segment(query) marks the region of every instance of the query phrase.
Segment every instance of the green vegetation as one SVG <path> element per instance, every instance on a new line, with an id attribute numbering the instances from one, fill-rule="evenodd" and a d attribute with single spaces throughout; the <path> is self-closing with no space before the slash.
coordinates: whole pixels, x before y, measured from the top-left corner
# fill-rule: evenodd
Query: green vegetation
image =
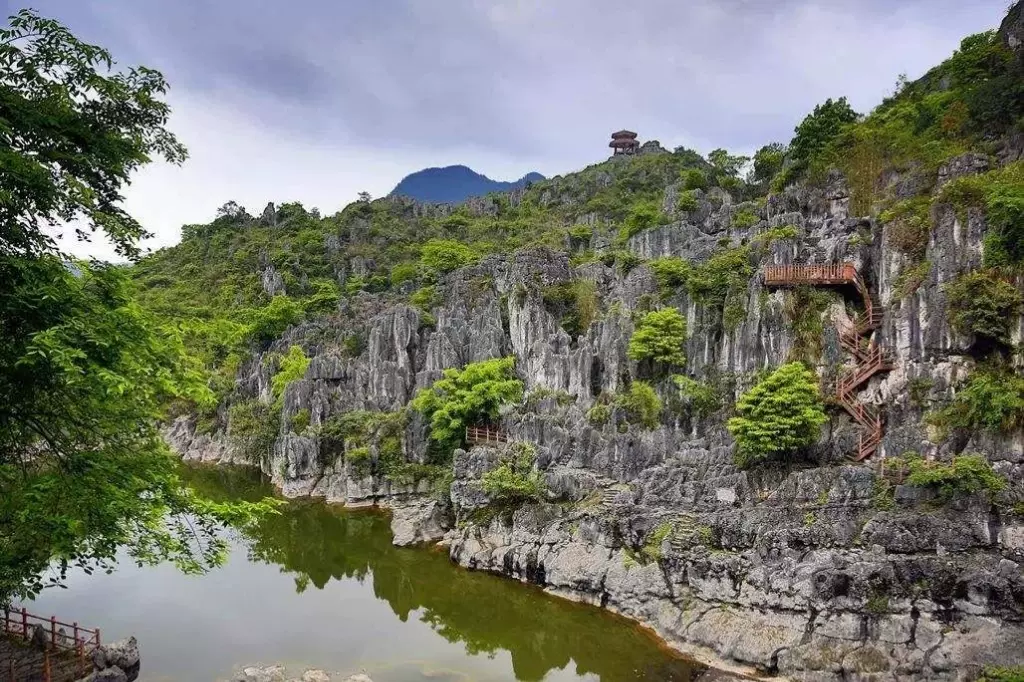
<path id="1" fill-rule="evenodd" d="M 665 308 L 647 313 L 639 322 L 629 342 L 628 355 L 631 359 L 638 361 L 647 360 L 672 366 L 685 366 L 686 360 L 684 350 L 687 332 L 686 321 L 676 308 Z"/>
<path id="2" fill-rule="evenodd" d="M 672 404 L 678 412 L 684 412 L 692 418 L 701 420 L 722 408 L 722 397 L 715 387 L 705 382 L 701 382 L 683 375 L 673 375 L 671 378 L 677 389 L 676 403 Z"/>
<path id="3" fill-rule="evenodd" d="M 1024 305 L 1024 296 L 1016 285 L 988 271 L 974 271 L 963 275 L 947 285 L 946 292 L 951 312 L 950 323 L 957 331 L 1000 343 L 1008 343 L 1012 324 Z"/>
<path id="4" fill-rule="evenodd" d="M 444 274 L 473 263 L 479 259 L 479 255 L 470 247 L 460 241 L 433 239 L 423 245 L 420 260 L 421 266 L 429 272 Z"/>
<path id="5" fill-rule="evenodd" d="M 979 682 L 1024 682 L 1024 667 L 986 667 L 983 671 L 983 676 L 979 678 Z"/>
<path id="6" fill-rule="evenodd" d="M 625 392 L 619 393 L 615 398 L 615 405 L 624 411 L 629 422 L 647 429 L 657 428 L 662 407 L 661 402 L 653 388 L 648 383 L 641 381 L 633 381 Z"/>
<path id="7" fill-rule="evenodd" d="M 310 359 L 305 354 L 301 346 L 291 345 L 287 354 L 280 359 L 278 371 L 274 374 L 271 380 L 271 387 L 276 406 L 280 408 L 284 392 L 288 385 L 303 378 L 310 363 Z"/>
<path id="8" fill-rule="evenodd" d="M 1010 433 L 1024 425 L 1024 377 L 1010 368 L 997 363 L 990 363 L 979 368 L 970 375 L 966 382 L 955 394 L 951 404 L 933 416 L 940 426 L 970 430 L 985 429 L 995 433 Z"/>
<path id="9" fill-rule="evenodd" d="M 756 225 L 761 219 L 749 208 L 745 207 L 733 214 L 731 218 L 731 227 L 738 229 L 745 229 Z"/>
<path id="10" fill-rule="evenodd" d="M 693 190 L 697 189 L 706 190 L 708 187 L 708 182 L 707 175 L 702 171 L 696 168 L 692 168 L 683 171 L 680 176 L 683 182 L 683 186 L 684 190 Z"/>
<path id="11" fill-rule="evenodd" d="M 757 150 L 753 158 L 752 181 L 756 183 L 769 183 L 782 169 L 788 149 L 786 145 L 775 142 L 764 146 Z"/>
<path id="12" fill-rule="evenodd" d="M 161 98 L 167 86 L 160 72 L 142 68 L 115 72 L 107 50 L 81 42 L 59 23 L 23 9 L 0 32 L 0 128 L 4 142 L 0 155 L 0 392 L 0 604 L 31 597 L 49 584 L 62 584 L 71 566 L 90 571 L 111 566 L 122 549 L 138 563 L 169 561 L 193 573 L 222 562 L 228 544 L 217 531 L 226 522 L 245 526 L 271 507 L 266 504 L 224 504 L 198 499 L 181 482 L 158 427 L 168 407 L 210 412 L 216 401 L 196 361 L 185 353 L 181 330 L 161 324 L 133 300 L 130 284 L 120 268 L 71 261 L 41 227 L 70 222 L 83 238 L 97 231 L 108 237 L 121 257 L 136 258 L 144 228 L 121 208 L 121 188 L 137 168 L 157 157 L 176 164 L 187 156 L 184 148 L 165 127 L 170 111 Z"/>
<path id="13" fill-rule="evenodd" d="M 696 211 L 699 207 L 699 202 L 693 190 L 685 190 L 679 193 L 676 205 L 677 210 L 681 212 L 689 212 Z"/>
<path id="14" fill-rule="evenodd" d="M 229 436 L 232 444 L 249 464 L 258 464 L 269 459 L 275 439 L 278 434 L 280 418 L 279 412 L 268 405 L 257 400 L 235 402 L 229 409 Z"/>
<path id="15" fill-rule="evenodd" d="M 788 158 L 797 172 L 807 168 L 814 159 L 822 154 L 830 145 L 834 143 L 845 128 L 857 120 L 857 115 L 849 105 L 844 96 L 837 100 L 829 99 L 815 107 L 813 111 L 795 128 L 795 135 L 789 145 Z"/>
<path id="16" fill-rule="evenodd" d="M 656 201 L 651 200 L 638 203 L 633 206 L 625 220 L 619 238 L 623 241 L 643 231 L 669 222 Z"/>
<path id="17" fill-rule="evenodd" d="M 573 338 L 586 333 L 592 323 L 598 318 L 600 306 L 596 283 L 588 278 L 551 285 L 544 288 L 542 295 L 545 305 L 552 314 L 560 319 L 561 326 Z"/>
<path id="18" fill-rule="evenodd" d="M 932 265 L 930 261 L 923 261 L 909 267 L 904 268 L 897 277 L 893 285 L 894 296 L 898 299 L 903 299 L 910 296 L 919 289 L 922 284 L 926 281 L 931 271 Z"/>
<path id="19" fill-rule="evenodd" d="M 961 210 L 971 207 L 983 208 L 986 214 L 988 230 L 984 239 L 984 261 L 986 266 L 1008 268 L 1019 270 L 1024 264 L 1024 189 L 1024 162 L 1019 161 L 984 174 L 961 177 L 946 184 L 936 201 L 950 204 Z"/>
<path id="20" fill-rule="evenodd" d="M 889 226 L 889 242 L 898 250 L 916 260 L 924 259 L 932 224 L 931 215 L 931 197 L 922 196 L 901 201 L 885 211 L 880 216 L 880 220 Z"/>
<path id="21" fill-rule="evenodd" d="M 824 341 L 824 316 L 829 306 L 837 300 L 835 293 L 825 289 L 806 286 L 801 286 L 784 293 L 784 312 L 793 332 L 795 342 L 789 359 L 813 365 L 818 362 L 822 354 Z"/>
<path id="22" fill-rule="evenodd" d="M 737 416 L 728 420 L 727 427 L 736 440 L 735 460 L 740 468 L 747 468 L 761 462 L 783 459 L 817 441 L 820 428 L 828 419 L 823 410 L 816 375 L 798 362 L 791 362 L 780 367 L 765 377 L 740 397 L 736 405 Z"/>
<path id="23" fill-rule="evenodd" d="M 666 521 L 658 525 L 650 534 L 646 542 L 641 550 L 641 554 L 647 561 L 659 561 L 663 558 L 662 545 L 665 540 L 672 534 L 674 527 L 671 522 Z"/>
<path id="24" fill-rule="evenodd" d="M 670 294 L 676 289 L 686 285 L 691 268 L 689 263 L 678 257 L 665 257 L 650 261 L 646 264 L 653 272 L 664 294 Z"/>
<path id="25" fill-rule="evenodd" d="M 982 492 L 990 496 L 1000 492 L 1006 488 L 1006 479 L 992 469 L 991 465 L 984 456 L 975 454 L 966 454 L 955 456 L 949 463 L 932 460 L 927 460 L 914 453 L 907 453 L 901 458 L 910 473 L 905 482 L 909 485 L 931 488 L 937 491 L 941 499 L 947 500 L 958 494 L 971 494 Z"/>
<path id="26" fill-rule="evenodd" d="M 422 389 L 410 403 L 413 408 L 423 413 L 430 425 L 430 437 L 447 454 L 463 443 L 466 427 L 483 422 L 492 422 L 498 418 L 499 409 L 503 404 L 518 403 L 523 397 L 523 383 L 515 378 L 514 370 L 515 358 L 508 357 L 471 363 L 460 369 L 446 369 L 443 374 L 430 388 Z"/>
<path id="27" fill-rule="evenodd" d="M 536 458 L 536 448 L 530 443 L 518 442 L 510 445 L 502 455 L 499 465 L 482 476 L 481 483 L 484 490 L 493 500 L 505 503 L 517 503 L 542 500 L 546 490 L 542 474 L 535 468 Z"/>

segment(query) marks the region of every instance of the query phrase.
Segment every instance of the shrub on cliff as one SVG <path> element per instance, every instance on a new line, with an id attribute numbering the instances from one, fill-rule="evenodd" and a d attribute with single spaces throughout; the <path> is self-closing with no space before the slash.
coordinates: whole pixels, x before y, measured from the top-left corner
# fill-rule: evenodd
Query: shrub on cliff
<path id="1" fill-rule="evenodd" d="M 508 450 L 502 457 L 499 466 L 483 474 L 481 481 L 484 491 L 495 501 L 511 503 L 542 499 L 545 489 L 543 477 L 535 467 L 536 455 L 536 448 L 530 443 L 518 442 L 511 445 Z"/>
<path id="2" fill-rule="evenodd" d="M 1010 368 L 992 364 L 980 368 L 971 374 L 967 381 L 956 393 L 951 404 L 931 418 L 938 426 L 971 430 L 986 429 L 995 433 L 1009 433 L 1024 425 L 1024 376 L 1016 373 Z"/>
<path id="3" fill-rule="evenodd" d="M 746 468 L 763 461 L 783 458 L 814 443 L 818 439 L 820 426 L 827 421 L 822 405 L 816 375 L 799 362 L 792 362 L 781 366 L 741 396 L 736 406 L 737 416 L 730 419 L 726 425 L 736 441 L 735 461 L 739 467 Z"/>
<path id="4" fill-rule="evenodd" d="M 459 241 L 451 240 L 432 239 L 422 246 L 420 263 L 426 270 L 440 274 L 444 274 L 473 263 L 479 259 L 479 255 L 469 246 Z"/>
<path id="5" fill-rule="evenodd" d="M 915 453 L 911 453 L 903 459 L 909 472 L 905 484 L 935 489 L 943 500 L 947 500 L 958 494 L 971 494 L 982 492 L 990 496 L 1005 489 L 1006 485 L 1005 478 L 993 470 L 992 466 L 984 456 L 976 454 L 965 454 L 954 457 L 951 462 L 944 462 L 924 459 Z"/>
<path id="6" fill-rule="evenodd" d="M 624 411 L 629 422 L 647 429 L 653 429 L 658 426 L 662 405 L 661 401 L 653 389 L 648 383 L 641 381 L 633 381 L 628 390 L 617 395 L 615 399 L 615 405 Z"/>
<path id="7" fill-rule="evenodd" d="M 432 386 L 419 391 L 411 403 L 412 407 L 424 414 L 430 425 L 430 438 L 448 453 L 463 443 L 466 427 L 481 422 L 492 422 L 498 418 L 500 407 L 504 404 L 520 402 L 523 394 L 523 383 L 515 377 L 514 370 L 515 358 L 507 357 L 471 363 L 460 369 L 447 369 Z"/>
<path id="8" fill-rule="evenodd" d="M 674 366 L 684 366 L 686 360 L 684 350 L 687 332 L 686 321 L 676 308 L 665 308 L 647 313 L 639 322 L 629 342 L 628 356 L 635 361 L 650 360 Z"/>
<path id="9" fill-rule="evenodd" d="M 1017 287 L 992 273 L 983 271 L 974 271 L 961 276 L 947 286 L 946 291 L 951 312 L 950 323 L 959 332 L 1001 343 L 1008 343 L 1013 322 L 1024 304 L 1024 298 Z"/>
<path id="10" fill-rule="evenodd" d="M 283 394 L 288 384 L 303 378 L 311 360 L 305 354 L 301 346 L 291 345 L 288 353 L 281 358 L 278 370 L 271 379 L 272 392 L 275 398 L 275 405 L 280 408 Z"/>

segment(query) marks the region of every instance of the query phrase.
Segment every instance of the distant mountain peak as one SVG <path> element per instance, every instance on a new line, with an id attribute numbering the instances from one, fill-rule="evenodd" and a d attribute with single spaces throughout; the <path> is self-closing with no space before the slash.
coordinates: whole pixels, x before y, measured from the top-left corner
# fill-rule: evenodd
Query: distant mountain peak
<path id="1" fill-rule="evenodd" d="M 472 197 L 482 196 L 494 192 L 508 191 L 519 188 L 527 184 L 546 179 L 540 173 L 532 172 L 513 182 L 496 181 L 463 165 L 427 168 L 408 175 L 400 181 L 389 195 L 396 196 L 403 196 L 430 203 L 457 203 Z"/>

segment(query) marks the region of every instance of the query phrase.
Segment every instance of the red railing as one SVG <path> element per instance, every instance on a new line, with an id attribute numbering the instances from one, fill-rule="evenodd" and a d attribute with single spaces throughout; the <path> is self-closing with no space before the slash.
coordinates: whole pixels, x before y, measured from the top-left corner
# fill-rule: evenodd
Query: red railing
<path id="1" fill-rule="evenodd" d="M 466 442 L 473 444 L 486 444 L 490 443 L 499 444 L 508 442 L 507 434 L 497 428 L 485 427 L 466 427 Z"/>
<path id="2" fill-rule="evenodd" d="M 813 264 L 764 266 L 763 278 L 766 286 L 785 286 L 798 284 L 819 285 L 854 285 L 863 299 L 864 311 L 854 319 L 852 327 L 848 325 L 838 331 L 840 344 L 854 356 L 855 366 L 840 376 L 836 386 L 836 398 L 839 403 L 866 432 L 859 436 L 857 451 L 851 456 L 858 462 L 871 456 L 877 450 L 884 432 L 881 417 L 855 400 L 855 389 L 877 373 L 890 368 L 889 361 L 880 347 L 872 343 L 864 344 L 864 337 L 882 324 L 884 317 L 881 307 L 870 293 L 853 263 L 817 265 Z"/>
<path id="3" fill-rule="evenodd" d="M 4 608 L 2 622 L 2 632 L 5 637 L 31 643 L 37 626 L 41 626 L 46 637 L 46 649 L 39 652 L 39 661 L 23 660 L 16 664 L 13 658 L 6 662 L 6 669 L 0 668 L 0 674 L 6 674 L 11 681 L 25 679 L 33 674 L 43 682 L 55 682 L 62 679 L 77 679 L 86 675 L 92 669 L 87 657 L 95 648 L 101 647 L 101 634 L 99 628 L 93 629 L 81 627 L 77 622 L 67 623 L 58 620 L 54 617 L 46 618 L 31 614 L 24 608 L 12 611 Z"/>
<path id="4" fill-rule="evenodd" d="M 841 263 L 839 264 L 817 264 L 779 265 L 765 266 L 763 275 L 765 283 L 774 285 L 807 283 L 812 284 L 838 284 L 847 283 L 857 285 L 861 282 L 854 263 Z"/>

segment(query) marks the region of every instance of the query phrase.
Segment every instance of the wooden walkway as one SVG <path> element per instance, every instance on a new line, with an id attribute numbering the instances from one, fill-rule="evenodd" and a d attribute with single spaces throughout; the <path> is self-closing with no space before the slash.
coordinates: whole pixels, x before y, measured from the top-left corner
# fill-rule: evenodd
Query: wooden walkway
<path id="1" fill-rule="evenodd" d="M 855 452 L 850 455 L 854 461 L 864 461 L 876 452 L 884 434 L 884 427 L 881 412 L 857 401 L 857 389 L 878 373 L 893 369 L 888 356 L 871 338 L 872 332 L 882 324 L 883 311 L 877 299 L 870 292 L 853 263 L 835 264 L 818 264 L 765 266 L 763 273 L 764 284 L 769 287 L 807 286 L 853 286 L 863 300 L 864 312 L 855 319 L 852 326 L 838 328 L 840 344 L 853 356 L 855 365 L 840 376 L 836 386 L 836 400 L 863 429 Z"/>
<path id="2" fill-rule="evenodd" d="M 486 427 L 476 426 L 466 428 L 466 432 L 465 439 L 467 443 L 472 445 L 503 444 L 509 442 L 507 435 L 504 431 L 494 427 Z"/>

